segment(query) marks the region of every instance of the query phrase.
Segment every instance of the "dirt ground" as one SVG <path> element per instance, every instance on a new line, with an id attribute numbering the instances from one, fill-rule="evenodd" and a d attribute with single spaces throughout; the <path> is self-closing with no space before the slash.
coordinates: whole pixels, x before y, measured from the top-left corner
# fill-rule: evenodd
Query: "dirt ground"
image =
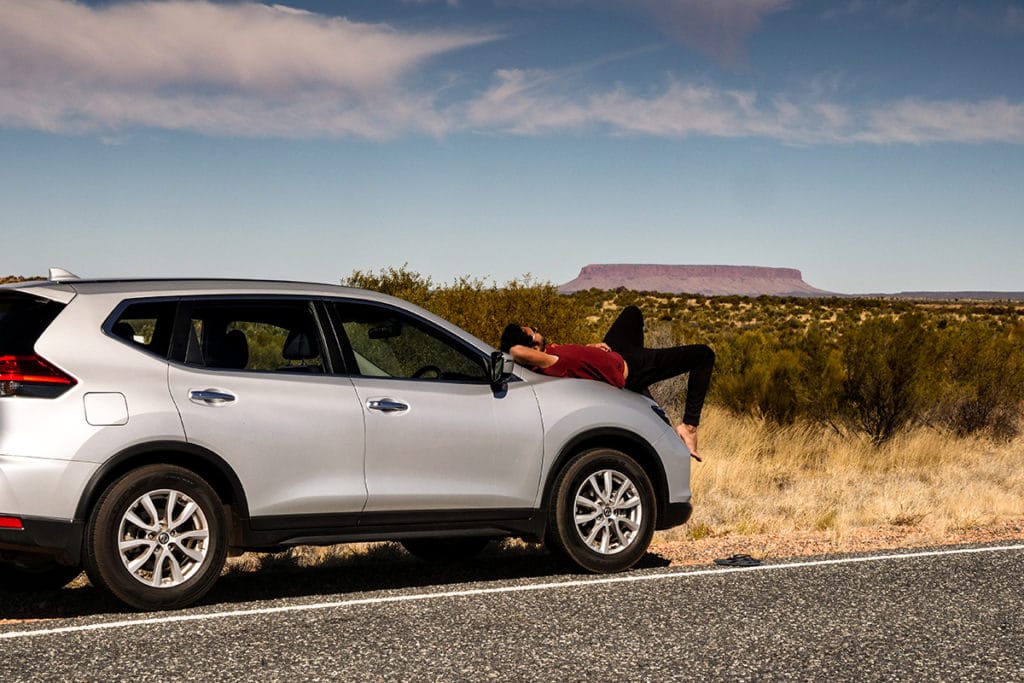
<path id="1" fill-rule="evenodd" d="M 830 532 L 807 532 L 783 535 L 730 535 L 693 540 L 661 541 L 656 537 L 649 551 L 670 561 L 671 566 L 711 564 L 715 559 L 728 557 L 735 554 L 746 554 L 762 560 L 784 559 L 811 556 L 894 550 L 953 545 L 1024 541 L 1024 516 L 996 524 L 955 530 L 939 538 L 932 532 L 912 526 L 867 527 L 851 529 L 838 536 Z"/>

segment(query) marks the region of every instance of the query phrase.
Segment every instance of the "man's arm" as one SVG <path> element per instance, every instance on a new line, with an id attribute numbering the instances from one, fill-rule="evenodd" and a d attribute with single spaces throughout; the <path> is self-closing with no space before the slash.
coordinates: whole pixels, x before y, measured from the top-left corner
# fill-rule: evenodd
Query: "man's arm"
<path id="1" fill-rule="evenodd" d="M 519 363 L 528 367 L 532 367 L 547 368 L 555 364 L 558 360 L 558 356 L 546 353 L 537 349 L 531 348 L 524 345 L 513 345 L 509 351 L 510 355 Z"/>

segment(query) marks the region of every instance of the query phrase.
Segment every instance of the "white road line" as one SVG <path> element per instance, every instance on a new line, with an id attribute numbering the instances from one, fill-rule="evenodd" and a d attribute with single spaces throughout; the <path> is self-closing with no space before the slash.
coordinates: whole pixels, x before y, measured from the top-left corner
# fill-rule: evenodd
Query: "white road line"
<path id="1" fill-rule="evenodd" d="M 0 640 L 24 638 L 186 622 L 268 615 L 359 606 L 477 596 L 496 594 L 559 589 L 622 583 L 685 579 L 739 572 L 761 572 L 800 568 L 967 554 L 1000 552 L 1024 550 L 1024 544 L 1004 546 L 931 551 L 762 565 L 755 567 L 722 567 L 704 570 L 665 572 L 653 574 L 622 575 L 547 583 L 369 598 L 210 613 L 134 619 L 77 626 L 0 633 Z"/>

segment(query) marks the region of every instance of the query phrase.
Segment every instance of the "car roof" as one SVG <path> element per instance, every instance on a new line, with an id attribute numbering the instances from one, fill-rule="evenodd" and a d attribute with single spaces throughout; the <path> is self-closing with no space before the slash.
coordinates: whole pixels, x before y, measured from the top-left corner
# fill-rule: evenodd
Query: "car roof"
<path id="1" fill-rule="evenodd" d="M 162 295 L 168 296 L 210 294 L 293 294 L 311 296 L 357 296 L 364 299 L 393 300 L 390 296 L 367 290 L 328 284 L 291 281 L 224 278 L 119 278 L 115 279 L 74 279 L 29 281 L 5 285 L 9 289 L 47 291 L 73 293 L 85 295 L 110 294 L 139 296 Z"/>
<path id="2" fill-rule="evenodd" d="M 331 298 L 348 297 L 395 306 L 419 314 L 478 346 L 489 347 L 488 343 L 420 306 L 399 298 L 371 290 L 328 284 L 290 281 L 217 278 L 152 278 L 92 279 L 69 278 L 57 280 L 39 280 L 0 285 L 0 290 L 17 290 L 68 304 L 75 296 L 110 295 L 126 298 L 135 298 L 193 296 L 231 296 L 235 295 L 327 297 Z"/>

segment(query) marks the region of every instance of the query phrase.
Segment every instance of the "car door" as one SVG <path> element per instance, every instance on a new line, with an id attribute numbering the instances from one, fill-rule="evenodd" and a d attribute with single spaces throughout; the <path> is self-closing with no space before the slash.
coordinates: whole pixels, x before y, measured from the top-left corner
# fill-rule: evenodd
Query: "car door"
<path id="1" fill-rule="evenodd" d="M 335 305 L 335 322 L 360 404 L 365 413 L 366 449 L 367 520 L 375 519 L 371 513 L 409 512 L 408 521 L 430 521 L 439 511 L 505 511 L 512 516 L 537 506 L 543 451 L 541 420 L 535 394 L 525 382 L 510 382 L 505 390 L 493 390 L 486 373 L 486 354 L 428 320 L 391 306 L 361 302 L 340 302 Z"/>
<path id="2" fill-rule="evenodd" d="M 299 299 L 205 299 L 185 300 L 179 310 L 176 332 L 178 363 L 171 363 L 168 385 L 179 410 L 187 440 L 217 454 L 231 466 L 244 488 L 250 515 L 264 526 L 286 526 L 310 522 L 310 515 L 332 515 L 326 525 L 354 525 L 365 502 L 363 411 L 351 380 L 333 369 L 313 302 Z"/>

